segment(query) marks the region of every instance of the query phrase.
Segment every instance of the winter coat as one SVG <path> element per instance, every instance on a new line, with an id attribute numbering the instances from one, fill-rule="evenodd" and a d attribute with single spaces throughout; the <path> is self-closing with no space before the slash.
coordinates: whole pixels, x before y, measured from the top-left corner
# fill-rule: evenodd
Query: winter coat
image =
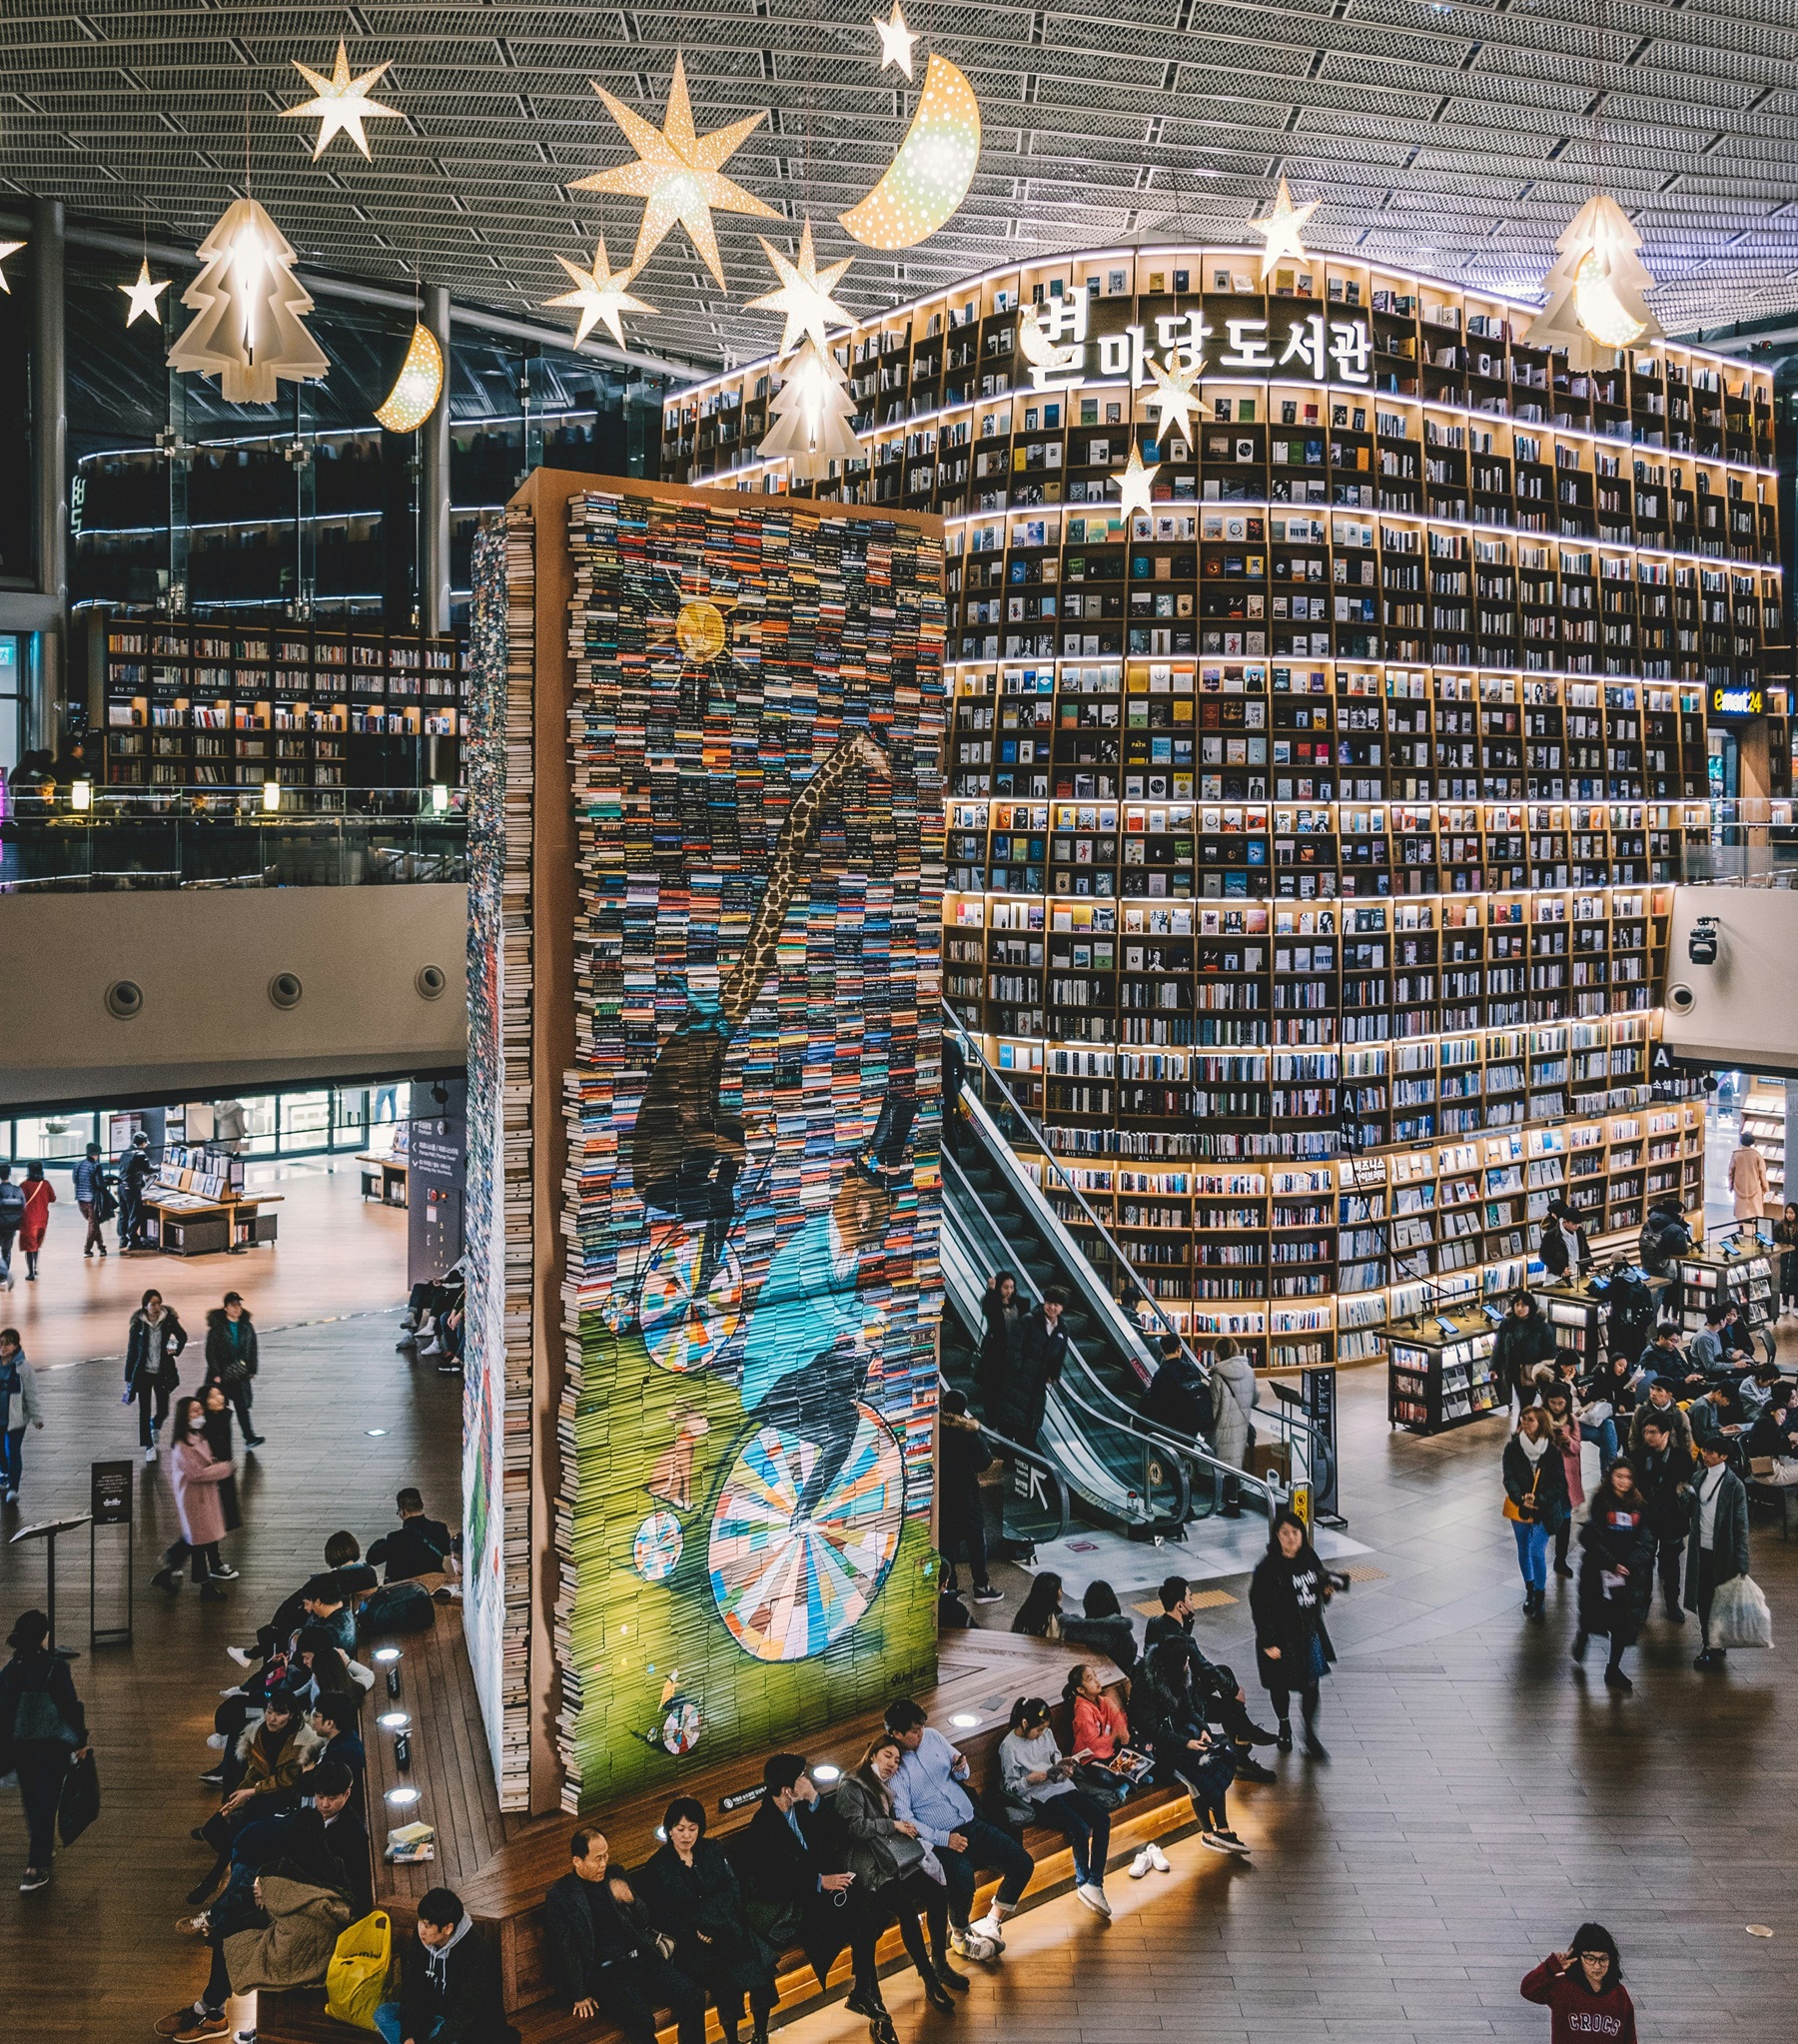
<path id="1" fill-rule="evenodd" d="M 1556 1533 L 1569 1517 L 1571 1505 L 1567 1489 L 1564 1461 L 1551 1439 L 1539 1460 L 1532 1466 L 1519 1437 L 1514 1435 L 1503 1450 L 1502 1475 L 1506 1496 L 1521 1509 L 1530 1500 L 1528 1520 L 1543 1526 L 1550 1533 Z"/>
<path id="2" fill-rule="evenodd" d="M 1336 1656 L 1324 1616 L 1329 1587 L 1327 1572 L 1309 1544 L 1291 1561 L 1276 1547 L 1263 1556 L 1252 1577 L 1250 1600 L 1255 1627 L 1258 1668 L 1264 1687 L 1297 1690 L 1311 1686 L 1319 1678 L 1314 1643 L 1321 1649 L 1325 1673 Z M 1279 1659 L 1269 1658 L 1268 1648 L 1278 1648 Z"/>
<path id="3" fill-rule="evenodd" d="M 1219 1461 L 1236 1468 L 1246 1467 L 1253 1413 L 1258 1402 L 1258 1385 L 1253 1364 L 1245 1353 L 1215 1361 L 1213 1371 L 1214 1429 L 1211 1448 Z"/>
<path id="4" fill-rule="evenodd" d="M 1728 1169 L 1727 1184 L 1733 1199 L 1734 1218 L 1739 1221 L 1761 1218 L 1767 1196 L 1768 1180 L 1766 1165 L 1757 1148 L 1750 1144 L 1740 1144 L 1731 1155 Z"/>
<path id="5" fill-rule="evenodd" d="M 1217 1416 L 1209 1385 L 1198 1365 L 1182 1352 L 1162 1358 L 1142 1401 L 1142 1418 L 1179 1436 L 1197 1438 L 1210 1432 Z"/>
<path id="6" fill-rule="evenodd" d="M 856 1875 L 859 1888 L 874 1891 L 920 1867 L 924 1850 L 918 1840 L 897 1831 L 893 1799 L 889 1788 L 867 1767 L 858 1767 L 843 1776 L 835 1793 L 835 1809 L 848 1838 L 847 1869 Z"/>
<path id="7" fill-rule="evenodd" d="M 1684 1410 L 1675 1403 L 1663 1408 L 1656 1406 L 1645 1396 L 1638 1406 L 1630 1425 L 1627 1454 L 1632 1463 L 1638 1466 L 1646 1452 L 1643 1436 L 1644 1425 L 1651 1419 L 1659 1421 L 1670 1429 L 1672 1445 L 1683 1450 L 1689 1459 L 1694 1453 L 1690 1423 Z"/>
<path id="8" fill-rule="evenodd" d="M 124 1379 L 134 1399 L 146 1396 L 157 1385 L 170 1394 L 180 1385 L 176 1361 L 187 1345 L 188 1337 L 173 1308 L 166 1305 L 159 1321 L 152 1323 L 141 1308 L 131 1316 Z"/>
<path id="9" fill-rule="evenodd" d="M 1100 1618 L 1067 1615 L 1063 1616 L 1061 1636 L 1064 1643 L 1085 1647 L 1105 1654 L 1124 1675 L 1133 1676 L 1139 1656 L 1132 1620 L 1125 1614 L 1118 1614 Z"/>
<path id="10" fill-rule="evenodd" d="M 206 1374 L 209 1381 L 216 1379 L 231 1389 L 258 1375 L 259 1363 L 258 1338 L 249 1313 L 244 1311 L 237 1323 L 238 1341 L 234 1347 L 231 1324 L 224 1307 L 209 1310 L 205 1343 Z"/>
<path id="11" fill-rule="evenodd" d="M 244 1771 L 239 1785 L 274 1804 L 290 1799 L 300 1776 L 322 1755 L 326 1741 L 297 1713 L 280 1741 L 260 1717 L 245 1727 L 238 1740 L 236 1750 Z"/>
<path id="12" fill-rule="evenodd" d="M 1591 1261 L 1589 1245 L 1584 1230 L 1575 1225 L 1571 1250 L 1560 1224 L 1552 1216 L 1544 1220 L 1538 1247 L 1538 1254 L 1546 1272 L 1553 1277 L 1564 1277 L 1575 1264 L 1583 1271 Z"/>
<path id="13" fill-rule="evenodd" d="M 1651 1275 L 1667 1275 L 1673 1261 L 1689 1252 L 1691 1247 L 1691 1233 L 1681 1215 L 1653 1211 L 1642 1226 L 1638 1240 L 1638 1254 L 1642 1267 Z"/>
<path id="14" fill-rule="evenodd" d="M 225 1937 L 223 1951 L 233 1993 L 323 1986 L 338 1937 L 352 1922 L 353 1903 L 336 1888 L 314 1885 L 277 1874 L 264 1874 L 260 1880 L 262 1907 L 270 1920 L 265 1927 L 244 1930 Z"/>
<path id="15" fill-rule="evenodd" d="M 1035 1447 L 1044 1421 L 1048 1390 L 1060 1381 L 1069 1341 L 1064 1327 L 1059 1321 L 1052 1329 L 1039 1306 L 1024 1321 L 1018 1348 L 999 1398 L 998 1432 L 1026 1447 Z"/>
<path id="16" fill-rule="evenodd" d="M 1565 1973 L 1556 1972 L 1552 1961 L 1545 1961 L 1525 1977 L 1519 1989 L 1523 1999 L 1551 2010 L 1551 2044 L 1638 2044 L 1632 2001 L 1622 1983 L 1609 1980 L 1601 1993 L 1593 1995 L 1576 1960 Z"/>
<path id="17" fill-rule="evenodd" d="M 978 1479 L 994 1460 L 979 1426 L 971 1417 L 941 1414 L 939 1430 L 939 1478 L 941 1509 L 940 1534 L 946 1551 L 973 1532 L 982 1531 L 985 1513 Z"/>
<path id="18" fill-rule="evenodd" d="M 34 1372 L 21 1349 L 13 1356 L 10 1366 L 0 1365 L 0 1431 L 16 1431 L 42 1422 L 42 1410 L 37 1391 Z M 6 1383 L 10 1374 L 16 1378 L 16 1392 L 9 1394 Z"/>
<path id="19" fill-rule="evenodd" d="M 34 1252 L 41 1248 L 47 1227 L 49 1207 L 57 1201 L 55 1191 L 47 1180 L 26 1180 L 22 1186 L 25 1204 L 18 1236 L 18 1245 L 23 1251 Z"/>
<path id="20" fill-rule="evenodd" d="M 1582 1445 L 1575 1411 L 1568 1426 L 1551 1429 L 1550 1454 L 1558 1450 L 1562 1461 L 1569 1503 L 1572 1508 L 1585 1503 L 1582 1469 Z"/>
<path id="21" fill-rule="evenodd" d="M 232 1463 L 215 1461 L 204 1438 L 178 1444 L 172 1454 L 171 1477 L 183 1536 L 191 1546 L 203 1546 L 223 1538 L 228 1529 L 220 1488 L 235 1473 Z"/>
<path id="22" fill-rule="evenodd" d="M 1536 1301 L 1531 1297 L 1529 1315 L 1521 1319 L 1509 1311 L 1498 1329 L 1493 1350 L 1493 1365 L 1499 1402 L 1504 1403 L 1513 1389 L 1518 1392 L 1521 1404 L 1532 1402 L 1531 1374 L 1538 1364 L 1552 1362 L 1556 1347 L 1552 1328 Z"/>
<path id="23" fill-rule="evenodd" d="M 695 1982 L 739 1996 L 755 1987 L 772 1987 L 776 1954 L 751 1931 L 736 1873 L 721 1844 L 703 1836 L 694 1845 L 692 1866 L 683 1865 L 672 1844 L 664 1843 L 632 1879 L 656 1926 L 676 1938 L 675 1963 Z"/>
<path id="24" fill-rule="evenodd" d="M 1749 1572 L 1750 1562 L 1746 1489 L 1741 1480 L 1725 1464 L 1716 1498 L 1713 1532 L 1714 1581 L 1718 1584 Z M 1688 1610 L 1699 1608 L 1698 1582 L 1702 1509 L 1700 1491 L 1709 1471 L 1701 1466 L 1694 1478 L 1688 1508 L 1684 1602 Z"/>
<path id="25" fill-rule="evenodd" d="M 1632 1457 L 1638 1487 L 1646 1502 L 1650 1527 L 1659 1540 L 1683 1538 L 1686 1528 L 1688 1501 L 1683 1489 L 1691 1483 L 1695 1466 L 1691 1452 L 1671 1437 L 1663 1451 L 1651 1454 L 1645 1449 Z"/>
<path id="26" fill-rule="evenodd" d="M 1645 1500 L 1634 1494 L 1625 1502 L 1599 1495 L 1580 1533 L 1582 1555 L 1578 1579 L 1579 1625 L 1585 1632 L 1612 1636 L 1613 1643 L 1633 1641 L 1646 1615 L 1653 1589 L 1656 1540 Z M 1627 1570 L 1627 1578 L 1614 1592 L 1605 1590 L 1602 1575 Z"/>
<path id="27" fill-rule="evenodd" d="M 985 1326 L 977 1367 L 978 1384 L 982 1395 L 982 1410 L 987 1419 L 998 1425 L 998 1414 L 1020 1342 L 1026 1312 L 1025 1303 L 1014 1293 L 1010 1302 L 1001 1304 L 995 1292 L 989 1290 L 982 1303 Z"/>

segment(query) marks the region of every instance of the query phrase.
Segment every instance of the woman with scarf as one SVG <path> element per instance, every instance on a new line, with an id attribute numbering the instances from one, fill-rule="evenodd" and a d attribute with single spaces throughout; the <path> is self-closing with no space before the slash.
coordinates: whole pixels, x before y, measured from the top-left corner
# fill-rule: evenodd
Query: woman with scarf
<path id="1" fill-rule="evenodd" d="M 1511 1521 L 1526 1594 L 1522 1608 L 1526 1616 L 1544 1615 L 1547 1541 L 1567 1524 L 1570 1510 L 1564 1463 L 1543 1408 L 1531 1406 L 1521 1410 L 1517 1430 L 1503 1452 L 1502 1475 L 1506 1501 L 1505 1517 Z"/>
<path id="2" fill-rule="evenodd" d="M 1268 1549 L 1252 1577 L 1250 1600 L 1255 1625 L 1258 1669 L 1277 1713 L 1279 1749 L 1291 1751 L 1290 1698 L 1295 1691 L 1300 1695 L 1307 1756 L 1324 1760 L 1330 1756 L 1315 1732 L 1321 1683 L 1336 1655 L 1325 1622 L 1325 1608 L 1337 1585 L 1314 1550 L 1305 1524 L 1288 1509 L 1275 1515 Z"/>
<path id="3" fill-rule="evenodd" d="M 1577 1396 L 1570 1385 L 1556 1381 L 1541 1392 L 1541 1408 L 1546 1415 L 1551 1439 L 1562 1460 L 1569 1513 L 1554 1532 L 1556 1574 L 1571 1577 L 1575 1572 L 1568 1560 L 1572 1524 L 1571 1510 L 1585 1503 L 1582 1472 L 1582 1440 Z"/>
<path id="4" fill-rule="evenodd" d="M 1590 1634 L 1609 1635 L 1609 1651 L 1604 1678 L 1607 1687 L 1627 1693 L 1634 1685 L 1619 1666 L 1624 1649 L 1634 1643 L 1651 1599 L 1657 1541 L 1649 1520 L 1647 1501 L 1636 1484 L 1633 1468 L 1627 1461 L 1618 1461 L 1607 1471 L 1594 1494 L 1581 1534 L 1582 1557 L 1578 1589 L 1579 1621 L 1571 1652 L 1576 1667 L 1582 1663 Z"/>

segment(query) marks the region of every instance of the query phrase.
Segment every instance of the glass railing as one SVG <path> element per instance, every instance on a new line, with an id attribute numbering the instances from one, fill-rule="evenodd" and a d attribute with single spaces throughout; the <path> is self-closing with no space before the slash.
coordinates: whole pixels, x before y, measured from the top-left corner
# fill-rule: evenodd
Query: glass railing
<path id="1" fill-rule="evenodd" d="M 0 823 L 0 894 L 157 889 L 248 888 L 461 882 L 467 878 L 465 793 L 450 789 L 206 787 L 139 789 L 92 788 L 85 807 L 74 806 L 65 784 L 47 808 L 9 790 L 8 813 Z"/>
<path id="2" fill-rule="evenodd" d="M 1683 806 L 1692 811 L 1681 837 L 1678 877 L 1685 883 L 1780 888 L 1798 887 L 1798 799 L 1741 797 Z"/>

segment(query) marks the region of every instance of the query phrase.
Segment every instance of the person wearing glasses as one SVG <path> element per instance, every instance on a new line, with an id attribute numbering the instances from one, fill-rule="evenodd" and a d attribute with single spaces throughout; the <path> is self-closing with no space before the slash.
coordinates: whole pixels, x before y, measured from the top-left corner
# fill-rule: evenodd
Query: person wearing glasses
<path id="1" fill-rule="evenodd" d="M 1589 2044 L 1592 2039 L 1606 2040 L 1606 2044 L 1636 2044 L 1637 2036 L 1633 2003 L 1623 1984 L 1620 1958 L 1614 1938 L 1603 1926 L 1589 1922 L 1579 1925 L 1569 1950 L 1555 1953 L 1524 1977 L 1519 1990 L 1523 1999 L 1551 2010 L 1551 2044 Z"/>

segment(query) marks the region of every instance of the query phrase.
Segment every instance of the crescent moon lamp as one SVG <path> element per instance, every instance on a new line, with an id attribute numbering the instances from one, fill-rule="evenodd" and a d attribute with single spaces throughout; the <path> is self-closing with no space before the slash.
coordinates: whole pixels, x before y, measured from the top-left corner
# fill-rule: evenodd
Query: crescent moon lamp
<path id="1" fill-rule="evenodd" d="M 943 227 L 965 199 L 977 169 L 981 143 L 980 107 L 968 79 L 952 62 L 932 52 L 913 122 L 893 161 L 867 196 L 838 220 L 848 233 L 866 246 L 890 252 L 915 246 Z"/>
<path id="2" fill-rule="evenodd" d="M 436 336 L 422 323 L 416 323 L 404 364 L 391 394 L 373 416 L 386 430 L 399 434 L 411 433 L 424 423 L 439 402 L 444 380 L 444 356 Z"/>

